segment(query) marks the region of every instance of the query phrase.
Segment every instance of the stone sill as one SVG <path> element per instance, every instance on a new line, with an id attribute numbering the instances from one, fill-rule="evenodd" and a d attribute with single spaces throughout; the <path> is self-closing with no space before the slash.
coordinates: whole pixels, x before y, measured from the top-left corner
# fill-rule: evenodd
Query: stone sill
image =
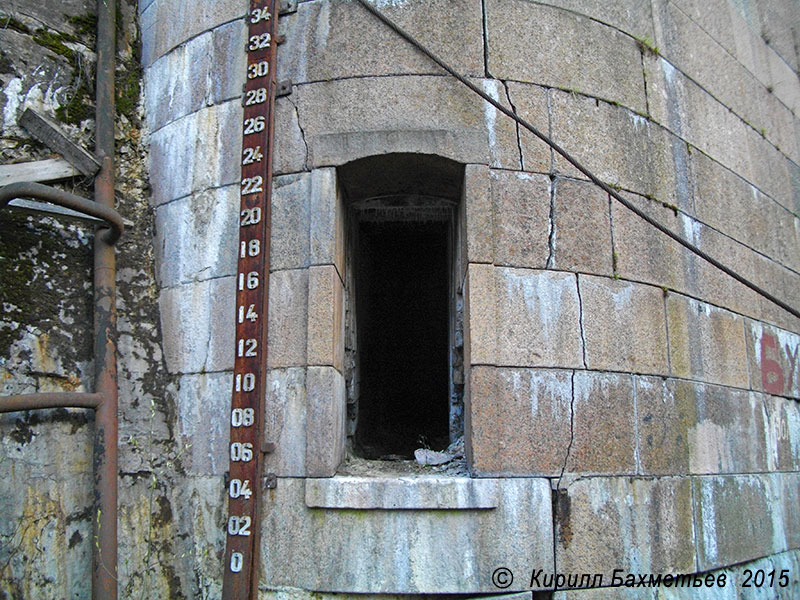
<path id="1" fill-rule="evenodd" d="M 373 510 L 482 510 L 498 508 L 499 503 L 498 481 L 494 479 L 474 479 L 466 477 L 430 476 L 404 477 L 376 477 L 337 476 L 330 478 L 306 478 L 305 483 L 305 505 L 311 508 Z"/>

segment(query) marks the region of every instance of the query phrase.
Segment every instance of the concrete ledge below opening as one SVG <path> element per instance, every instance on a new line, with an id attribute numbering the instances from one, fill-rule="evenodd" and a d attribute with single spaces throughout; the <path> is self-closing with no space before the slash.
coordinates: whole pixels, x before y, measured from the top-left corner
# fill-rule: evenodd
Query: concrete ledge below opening
<path id="1" fill-rule="evenodd" d="M 440 477 L 434 476 L 387 478 L 345 476 L 341 477 L 306 479 L 305 492 L 305 505 L 312 508 L 348 509 L 424 510 L 469 510 L 497 508 L 499 501 L 498 480 L 486 479 L 473 479 L 465 477 Z"/>

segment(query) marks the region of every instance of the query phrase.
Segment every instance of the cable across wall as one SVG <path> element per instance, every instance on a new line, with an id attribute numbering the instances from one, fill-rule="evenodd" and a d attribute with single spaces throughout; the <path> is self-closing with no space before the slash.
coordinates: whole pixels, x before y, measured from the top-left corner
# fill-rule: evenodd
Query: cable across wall
<path id="1" fill-rule="evenodd" d="M 470 81 L 399 26 L 365 0 L 357 0 L 363 7 L 464 85 L 499 111 L 512 119 L 547 144 L 592 182 L 634 214 L 716 268 L 794 316 L 800 319 L 800 311 L 787 304 L 772 294 L 714 258 L 693 244 L 676 234 L 641 210 L 590 171 L 564 149 L 526 120 L 501 104 Z"/>

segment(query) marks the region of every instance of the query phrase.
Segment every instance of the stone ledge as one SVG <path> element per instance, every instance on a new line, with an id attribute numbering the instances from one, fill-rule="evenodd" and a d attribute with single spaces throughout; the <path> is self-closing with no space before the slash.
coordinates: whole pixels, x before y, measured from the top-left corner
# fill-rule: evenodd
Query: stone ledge
<path id="1" fill-rule="evenodd" d="M 305 490 L 305 505 L 312 508 L 411 510 L 468 510 L 497 508 L 499 502 L 497 481 L 490 479 L 474 479 L 463 477 L 422 476 L 394 478 L 353 477 L 313 478 L 306 479 Z"/>

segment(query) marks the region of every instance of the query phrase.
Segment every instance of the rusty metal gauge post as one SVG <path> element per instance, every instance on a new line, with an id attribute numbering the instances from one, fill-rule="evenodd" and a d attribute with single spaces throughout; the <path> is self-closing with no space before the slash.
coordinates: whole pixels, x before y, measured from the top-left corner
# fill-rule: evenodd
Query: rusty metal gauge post
<path id="1" fill-rule="evenodd" d="M 224 561 L 223 600 L 244 600 L 257 595 L 259 532 L 257 525 L 261 484 L 261 444 L 266 386 L 268 280 L 269 276 L 270 210 L 274 108 L 276 88 L 275 69 L 277 11 L 274 0 L 251 0 L 247 21 L 248 31 L 246 46 L 247 60 L 246 80 L 243 91 L 244 116 L 242 125 L 241 188 L 238 265 L 236 280 L 235 339 L 235 357 L 230 417 L 229 476 L 226 482 L 228 508 L 225 531 L 227 537 Z"/>

